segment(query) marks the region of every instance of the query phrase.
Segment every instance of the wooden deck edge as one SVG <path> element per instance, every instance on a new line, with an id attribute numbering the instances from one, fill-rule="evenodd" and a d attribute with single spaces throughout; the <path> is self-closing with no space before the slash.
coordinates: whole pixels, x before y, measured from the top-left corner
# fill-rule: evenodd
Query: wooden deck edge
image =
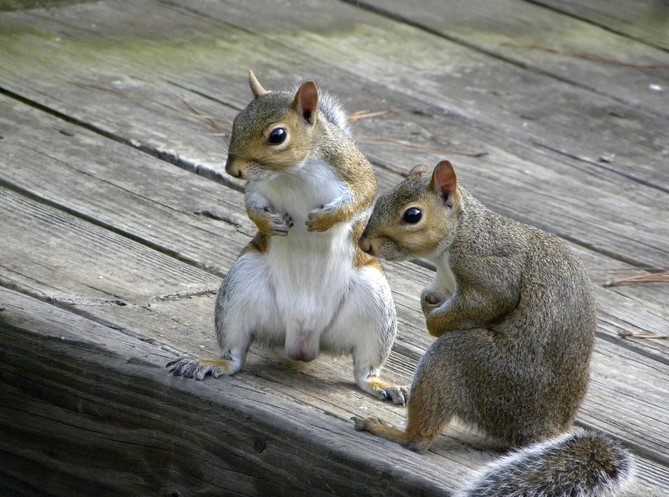
<path id="1" fill-rule="evenodd" d="M 298 406 L 252 388 L 237 378 L 200 382 L 171 377 L 162 366 L 173 355 L 157 343 L 145 341 L 19 293 L 0 288 L 0 451 L 0 494 L 21 496 L 132 495 L 188 496 L 195 495 L 341 495 L 426 496 L 449 495 L 444 483 L 433 476 L 449 473 L 428 459 L 353 430 L 352 425 L 309 406 Z"/>

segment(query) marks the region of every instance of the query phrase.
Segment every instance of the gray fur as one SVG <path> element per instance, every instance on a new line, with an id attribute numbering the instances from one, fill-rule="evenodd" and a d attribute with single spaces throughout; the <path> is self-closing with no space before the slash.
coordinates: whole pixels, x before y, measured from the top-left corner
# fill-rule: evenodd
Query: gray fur
<path id="1" fill-rule="evenodd" d="M 635 464 L 631 455 L 616 441 L 600 433 L 575 430 L 557 438 L 514 452 L 483 469 L 468 486 L 455 495 L 455 497 L 613 497 L 628 487 L 633 480 Z"/>
<path id="2" fill-rule="evenodd" d="M 347 115 L 337 98 L 327 93 L 321 93 L 319 103 L 319 109 L 327 120 L 341 129 L 347 136 L 351 137 L 354 135 Z"/>
<path id="3" fill-rule="evenodd" d="M 427 169 L 414 169 L 406 180 L 378 200 L 360 241 L 372 254 L 399 260 L 426 254 L 437 266 L 437 278 L 420 296 L 428 331 L 438 337 L 418 364 L 412 387 L 406 431 L 396 430 L 374 419 L 356 420 L 355 427 L 396 441 L 413 450 L 425 450 L 452 419 L 457 418 L 511 447 L 523 448 L 485 468 L 457 497 L 614 497 L 632 481 L 634 465 L 631 455 L 621 445 L 604 435 L 580 430 L 569 431 L 586 392 L 589 379 L 589 364 L 596 331 L 596 306 L 590 278 L 584 265 L 559 239 L 540 230 L 490 211 L 456 181 L 451 163 L 441 161 L 430 176 Z M 424 216 L 415 230 L 398 224 L 406 207 L 414 204 L 422 207 Z"/>

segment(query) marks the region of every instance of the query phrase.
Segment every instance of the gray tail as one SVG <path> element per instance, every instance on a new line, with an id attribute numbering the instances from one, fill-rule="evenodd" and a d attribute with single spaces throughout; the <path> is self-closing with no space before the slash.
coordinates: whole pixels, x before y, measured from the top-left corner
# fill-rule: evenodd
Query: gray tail
<path id="1" fill-rule="evenodd" d="M 615 497 L 632 483 L 635 470 L 634 458 L 620 443 L 600 433 L 578 429 L 551 440 L 536 444 L 512 453 L 492 463 L 481 471 L 471 484 L 461 491 L 455 497 L 512 497 L 516 496 L 531 497 Z"/>
<path id="2" fill-rule="evenodd" d="M 333 96 L 326 93 L 320 95 L 319 108 L 328 121 L 340 128 L 344 133 L 350 137 L 352 137 L 352 130 L 346 113 L 337 99 Z"/>

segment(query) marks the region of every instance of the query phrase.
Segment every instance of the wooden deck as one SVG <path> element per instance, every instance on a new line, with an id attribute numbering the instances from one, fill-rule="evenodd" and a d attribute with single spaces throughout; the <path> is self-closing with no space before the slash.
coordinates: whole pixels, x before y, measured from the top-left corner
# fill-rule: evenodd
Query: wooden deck
<path id="1" fill-rule="evenodd" d="M 495 457 L 454 426 L 423 456 L 353 430 L 350 416 L 374 414 L 401 425 L 406 410 L 374 400 L 354 388 L 350 358 L 322 358 L 308 365 L 295 364 L 274 352 L 253 347 L 245 370 L 234 377 L 198 382 L 169 376 L 163 365 L 180 354 L 216 357 L 212 306 L 220 280 L 255 230 L 243 210 L 242 185 L 223 173 L 232 118 L 251 100 L 246 78 L 252 68 L 268 89 L 285 88 L 313 78 L 357 115 L 356 140 L 375 166 L 382 191 L 392 187 L 414 164 L 453 160 L 465 184 L 491 208 L 561 236 L 585 260 L 597 289 L 599 326 L 589 394 L 577 420 L 580 425 L 602 430 L 625 441 L 638 458 L 638 481 L 630 496 L 657 497 L 669 495 L 669 283 L 620 280 L 669 271 L 669 5 L 665 0 L 509 0 L 425 1 L 409 9 L 402 0 L 281 0 L 145 0 L 138 2 L 107 0 L 44 9 L 0 12 L 0 494 L 10 496 L 398 495 L 447 495 L 467 481 L 472 470 Z M 384 375 L 389 379 L 409 384 L 418 358 L 430 343 L 417 302 L 420 290 L 432 276 L 429 267 L 416 263 L 386 264 L 400 319 L 399 334 Z"/>

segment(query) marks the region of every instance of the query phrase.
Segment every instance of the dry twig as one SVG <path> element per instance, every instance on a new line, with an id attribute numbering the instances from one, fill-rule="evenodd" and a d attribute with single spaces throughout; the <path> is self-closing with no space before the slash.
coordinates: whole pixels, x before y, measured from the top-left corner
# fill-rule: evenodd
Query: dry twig
<path id="1" fill-rule="evenodd" d="M 604 284 L 605 287 L 625 286 L 645 284 L 664 283 L 669 283 L 669 270 L 664 272 L 654 273 L 638 275 L 614 281 Z"/>
<path id="2" fill-rule="evenodd" d="M 392 112 L 387 110 L 381 111 L 371 112 L 367 110 L 359 111 L 353 113 L 348 116 L 349 123 L 355 123 L 359 121 L 368 119 L 372 119 L 386 115 Z"/>
<path id="3" fill-rule="evenodd" d="M 669 339 L 669 335 L 664 335 L 657 333 L 637 333 L 637 334 L 627 331 L 619 331 L 618 334 L 621 338 L 644 339 Z"/>

